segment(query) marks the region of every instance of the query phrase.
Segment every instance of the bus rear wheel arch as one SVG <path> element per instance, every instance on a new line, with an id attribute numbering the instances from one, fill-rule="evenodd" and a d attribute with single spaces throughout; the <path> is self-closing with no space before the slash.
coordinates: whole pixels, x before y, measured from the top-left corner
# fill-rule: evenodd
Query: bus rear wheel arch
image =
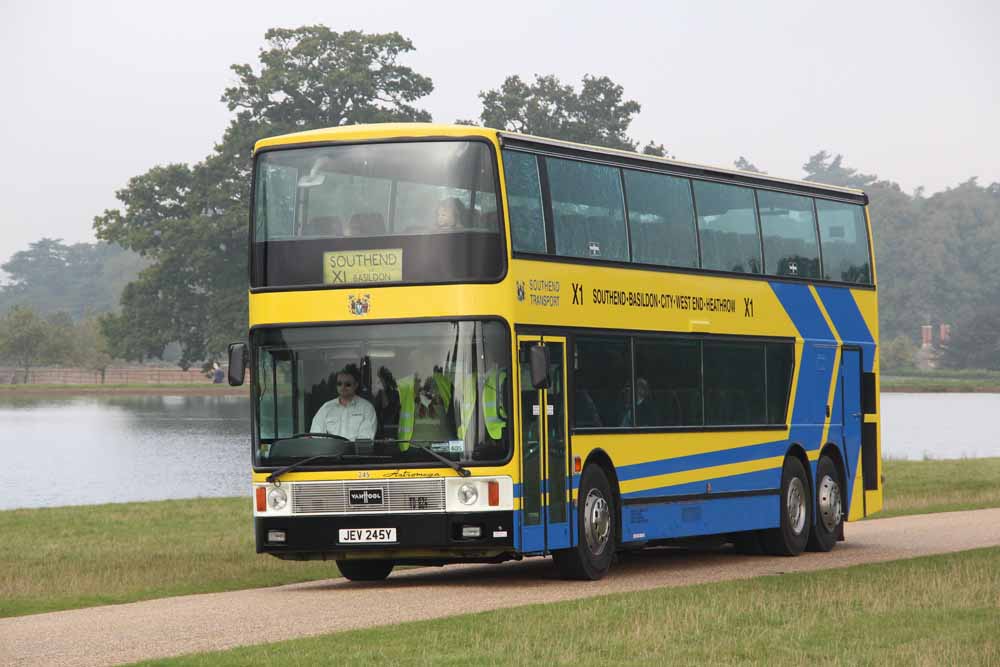
<path id="1" fill-rule="evenodd" d="M 833 549 L 842 530 L 843 512 L 843 477 L 839 467 L 830 453 L 826 450 L 817 463 L 815 504 L 816 516 L 811 529 L 807 547 L 810 551 L 827 552 Z"/>
<path id="2" fill-rule="evenodd" d="M 813 497 L 806 468 L 797 456 L 791 453 L 784 460 L 781 478 L 778 527 L 762 531 L 761 542 L 766 552 L 772 555 L 793 556 L 798 555 L 806 549 L 812 523 Z"/>

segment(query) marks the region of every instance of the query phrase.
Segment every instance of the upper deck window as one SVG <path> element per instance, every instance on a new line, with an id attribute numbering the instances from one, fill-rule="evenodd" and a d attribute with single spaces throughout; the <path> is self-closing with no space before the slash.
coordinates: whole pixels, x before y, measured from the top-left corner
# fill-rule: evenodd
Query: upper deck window
<path id="1" fill-rule="evenodd" d="M 734 272 L 760 274 L 762 269 L 760 240 L 757 224 L 753 191 L 749 188 L 695 180 L 694 185 L 695 201 L 701 245 L 702 268 Z"/>
<path id="2" fill-rule="evenodd" d="M 821 278 L 820 267 L 819 246 L 816 236 L 816 228 L 812 198 L 761 190 L 757 192 L 764 244 L 764 254 L 767 274 L 808 278 Z"/>
<path id="3" fill-rule="evenodd" d="M 816 201 L 824 263 L 824 279 L 868 285 L 872 284 L 868 238 L 863 208 L 858 205 L 818 199 Z"/>
<path id="4" fill-rule="evenodd" d="M 503 155 L 508 209 L 513 250 L 526 252 L 545 253 L 547 248 L 538 165 L 536 156 L 515 151 L 503 150 Z"/>
<path id="5" fill-rule="evenodd" d="M 698 248 L 690 180 L 684 178 L 631 170 L 624 170 L 633 254 L 633 261 L 652 264 L 681 267 L 698 267 Z"/>
<path id="6" fill-rule="evenodd" d="M 629 257 L 620 173 L 617 168 L 577 161 L 554 158 L 547 158 L 546 163 L 551 194 L 556 248 L 557 255 L 610 260 L 629 261 Z"/>
<path id="7" fill-rule="evenodd" d="M 255 191 L 252 287 L 392 283 L 423 283 L 496 280 L 503 274 L 504 257 L 496 187 L 495 158 L 487 143 L 474 141 L 415 141 L 285 149 L 263 152 L 258 159 Z"/>

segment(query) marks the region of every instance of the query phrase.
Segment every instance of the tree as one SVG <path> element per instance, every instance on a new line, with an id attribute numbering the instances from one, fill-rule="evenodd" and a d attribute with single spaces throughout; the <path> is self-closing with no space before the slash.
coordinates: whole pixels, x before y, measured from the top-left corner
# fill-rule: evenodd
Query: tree
<path id="1" fill-rule="evenodd" d="M 270 29 L 265 35 L 267 45 L 259 54 L 259 68 L 244 63 L 232 66 L 239 83 L 225 90 L 222 99 L 235 114 L 218 145 L 205 160 L 193 166 L 181 164 L 158 166 L 132 179 L 116 195 L 123 206 L 94 218 L 98 238 L 118 243 L 152 262 L 122 293 L 122 313 L 103 317 L 99 323 L 114 356 L 129 359 L 161 357 L 167 344 L 176 341 L 183 348 L 179 365 L 185 368 L 198 361 L 222 354 L 228 342 L 243 337 L 246 326 L 246 256 L 250 158 L 254 142 L 263 137 L 305 129 L 366 122 L 431 120 L 429 114 L 411 104 L 434 89 L 430 79 L 399 63 L 400 56 L 414 49 L 412 43 L 397 33 L 367 34 L 357 31 L 338 33 L 319 25 L 288 29 Z"/>
<path id="2" fill-rule="evenodd" d="M 46 320 L 40 317 L 32 310 L 25 306 L 18 305 L 11 308 L 0 322 L 0 356 L 12 362 L 19 368 L 24 369 L 26 378 L 32 367 L 48 363 L 60 363 L 68 357 L 71 345 L 72 320 L 64 313 L 51 316 Z"/>
<path id="3" fill-rule="evenodd" d="M 898 371 L 914 369 L 916 365 L 917 348 L 913 341 L 907 336 L 898 336 L 884 345 L 880 355 L 880 366 L 882 370 L 891 371 Z"/>
<path id="4" fill-rule="evenodd" d="M 767 172 L 760 169 L 754 164 L 741 155 L 734 163 L 735 168 L 742 171 L 753 172 L 762 174 L 766 174 Z"/>
<path id="5" fill-rule="evenodd" d="M 480 118 L 484 126 L 617 149 L 635 151 L 638 143 L 628 137 L 626 133 L 635 116 L 642 108 L 635 100 L 624 100 L 624 88 L 605 76 L 599 77 L 584 75 L 579 94 L 571 85 L 562 84 L 555 75 L 535 76 L 534 83 L 528 84 L 516 75 L 508 77 L 498 89 L 483 91 L 479 94 L 483 106 Z M 642 151 L 647 154 L 665 156 L 667 150 L 661 145 L 650 141 Z"/>
<path id="6" fill-rule="evenodd" d="M 98 372 L 101 376 L 101 383 L 104 383 L 106 370 L 115 359 L 108 351 L 108 342 L 101 329 L 99 320 L 95 318 L 89 318 L 76 324 L 74 328 L 73 339 L 73 350 L 72 359 L 74 363 L 81 367 Z"/>
<path id="7" fill-rule="evenodd" d="M 138 274 L 144 263 L 140 257 L 114 244 L 98 243 L 81 243 L 66 245 L 59 239 L 44 238 L 29 245 L 28 249 L 16 252 L 1 268 L 9 274 L 9 284 L 0 286 L 0 311 L 17 304 L 29 305 L 41 315 L 66 312 L 76 319 L 113 310 L 116 306 L 124 285 Z"/>
<path id="8" fill-rule="evenodd" d="M 840 153 L 834 156 L 823 150 L 811 156 L 803 168 L 806 173 L 805 180 L 846 187 L 863 188 L 877 182 L 877 175 L 860 173 L 855 169 L 843 166 L 843 157 Z"/>
<path id="9" fill-rule="evenodd" d="M 957 368 L 1000 370 L 1000 305 L 995 305 L 982 311 L 960 326 L 956 325 L 953 329 L 950 341 L 941 360 L 946 367 Z"/>

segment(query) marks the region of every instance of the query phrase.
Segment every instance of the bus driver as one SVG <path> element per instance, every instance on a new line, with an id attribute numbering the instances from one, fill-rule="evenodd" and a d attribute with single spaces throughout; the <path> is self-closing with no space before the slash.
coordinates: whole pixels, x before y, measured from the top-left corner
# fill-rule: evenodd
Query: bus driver
<path id="1" fill-rule="evenodd" d="M 328 433 L 340 436 L 352 441 L 374 439 L 377 423 L 375 410 L 370 402 L 356 394 L 359 383 L 360 375 L 356 367 L 349 365 L 337 373 L 336 380 L 338 397 L 325 403 L 317 412 L 312 422 L 310 433 Z"/>

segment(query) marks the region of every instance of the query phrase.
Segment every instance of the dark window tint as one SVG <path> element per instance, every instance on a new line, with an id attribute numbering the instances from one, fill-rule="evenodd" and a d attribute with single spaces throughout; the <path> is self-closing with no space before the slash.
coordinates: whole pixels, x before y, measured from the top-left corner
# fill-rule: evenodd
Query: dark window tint
<path id="1" fill-rule="evenodd" d="M 820 278 L 820 260 L 812 198 L 766 191 L 757 191 L 767 273 L 773 275 Z"/>
<path id="2" fill-rule="evenodd" d="M 694 180 L 694 190 L 700 237 L 703 268 L 745 273 L 761 273 L 760 243 L 756 218 L 753 191 L 747 188 Z"/>
<path id="3" fill-rule="evenodd" d="M 620 175 L 616 168 L 562 159 L 545 158 L 551 196 L 557 254 L 564 256 L 628 261 L 628 253 Z"/>
<path id="4" fill-rule="evenodd" d="M 785 424 L 787 419 L 786 415 L 791 386 L 792 376 L 794 365 L 794 345 L 790 343 L 766 343 L 767 382 L 767 415 L 769 424 Z"/>
<path id="5" fill-rule="evenodd" d="M 694 211 L 690 183 L 687 179 L 651 173 L 624 170 L 633 254 L 633 261 L 667 266 L 698 267 L 698 253 Z"/>
<path id="6" fill-rule="evenodd" d="M 546 253 L 546 241 L 537 158 L 533 155 L 506 150 L 502 152 L 511 230 L 512 246 L 515 251 L 535 252 Z"/>
<path id="7" fill-rule="evenodd" d="M 764 391 L 764 343 L 707 342 L 703 343 L 703 355 L 706 425 L 745 425 L 766 423 Z"/>
<path id="8" fill-rule="evenodd" d="M 818 199 L 816 201 L 823 254 L 825 279 L 863 284 L 871 284 L 870 258 L 864 212 L 862 206 Z"/>
<path id="9" fill-rule="evenodd" d="M 616 427 L 631 424 L 631 397 L 630 393 L 631 379 L 631 357 L 627 338 L 622 336 L 577 337 L 574 352 L 574 426 L 579 427 Z"/>
<path id="10" fill-rule="evenodd" d="M 702 426 L 701 361 L 700 342 L 680 339 L 640 339 L 635 340 L 635 365 L 636 369 L 635 412 L 637 426 Z"/>

